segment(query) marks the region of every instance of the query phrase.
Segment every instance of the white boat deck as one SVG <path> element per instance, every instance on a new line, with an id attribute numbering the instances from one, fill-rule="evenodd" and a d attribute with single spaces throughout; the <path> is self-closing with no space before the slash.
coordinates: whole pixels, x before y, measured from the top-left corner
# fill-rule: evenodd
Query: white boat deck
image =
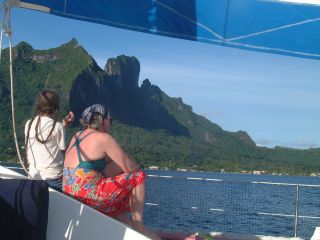
<path id="1" fill-rule="evenodd" d="M 77 240 L 88 240 L 92 239 L 97 240 L 104 240 L 108 239 L 117 240 L 132 240 L 137 239 L 146 240 L 150 239 L 135 231 L 129 227 L 113 219 L 108 217 L 81 203 L 59 192 L 49 188 L 49 208 L 48 217 L 47 240 L 56 240 L 60 239 Z M 26 177 L 11 170 L 4 167 L 0 166 L 0 177 L 3 178 L 27 178 Z"/>

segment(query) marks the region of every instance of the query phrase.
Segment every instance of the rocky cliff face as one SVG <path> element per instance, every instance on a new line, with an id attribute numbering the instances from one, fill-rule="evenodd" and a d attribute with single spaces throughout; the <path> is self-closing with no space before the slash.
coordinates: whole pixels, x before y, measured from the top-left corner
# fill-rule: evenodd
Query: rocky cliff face
<path id="1" fill-rule="evenodd" d="M 131 90 L 137 90 L 139 86 L 138 85 L 140 70 L 140 64 L 138 60 L 134 57 L 130 57 L 123 55 L 122 55 L 115 58 L 110 58 L 107 62 L 104 69 L 106 73 L 110 78 L 111 80 L 115 82 L 117 86 L 130 91 Z"/>
<path id="2" fill-rule="evenodd" d="M 78 77 L 74 80 L 72 88 L 70 92 L 70 107 L 74 110 L 78 108 L 80 112 L 87 105 L 94 104 L 97 100 L 98 90 L 98 86 L 96 82 L 95 76 L 91 73 L 90 68 L 81 73 Z"/>
<path id="3" fill-rule="evenodd" d="M 130 57 L 122 55 L 115 58 L 108 59 L 103 72 L 94 62 L 89 66 L 74 80 L 72 88 L 70 92 L 70 108 L 79 116 L 84 108 L 95 103 L 100 103 L 109 106 L 115 118 L 122 122 L 131 126 L 135 126 L 147 129 L 163 129 L 175 135 L 184 136 L 188 137 L 192 136 L 206 143 L 223 145 L 225 141 L 241 142 L 246 145 L 254 147 L 256 145 L 244 130 L 234 133 L 225 132 L 217 125 L 212 123 L 206 119 L 193 113 L 192 107 L 185 104 L 181 98 L 171 98 L 161 91 L 159 87 L 152 84 L 149 79 L 144 80 L 140 87 L 138 84 L 140 69 L 140 62 L 134 57 Z"/>
<path id="4" fill-rule="evenodd" d="M 199 160 L 216 167 L 214 161 L 230 159 L 232 154 L 241 149 L 246 153 L 257 149 L 256 145 L 245 132 L 240 131 L 236 133 L 228 132 L 205 118 L 194 113 L 191 106 L 185 104 L 181 98 L 172 98 L 165 93 L 157 86 L 147 79 L 139 86 L 140 63 L 136 58 L 123 55 L 108 59 L 104 69 L 100 68 L 92 57 L 74 39 L 58 48 L 38 51 L 26 43 L 22 43 L 16 46 L 14 53 L 14 64 L 15 88 L 17 95 L 16 99 L 17 121 L 22 129 L 26 119 L 30 117 L 36 94 L 42 89 L 47 88 L 55 89 L 61 97 L 61 115 L 65 114 L 69 106 L 78 119 L 83 110 L 91 104 L 100 103 L 109 106 L 117 123 L 114 128 L 118 138 L 125 147 L 131 147 L 137 154 L 141 154 L 141 159 L 153 160 L 162 159 L 175 166 L 175 161 L 181 161 L 182 166 L 186 161 L 191 166 L 200 164 Z M 9 103 L 8 78 L 8 63 L 3 61 L 0 67 L 4 70 L 4 74 L 0 76 L 0 98 L 2 102 Z M 7 116 L 0 114 L 0 131 L 8 131 L 6 126 Z M 8 149 L 12 144 L 8 138 L 0 142 L 0 149 Z M 8 57 L 8 52 L 4 51 L 3 56 Z M 23 139 L 23 131 L 21 131 L 20 139 Z M 10 111 L 8 103 L 6 112 Z M 76 129 L 78 121 L 74 121 Z M 141 145 L 145 145 L 143 151 Z"/>
<path id="5" fill-rule="evenodd" d="M 92 104 L 100 103 L 108 106 L 117 120 L 125 124 L 149 130 L 163 129 L 172 135 L 192 137 L 203 143 L 223 145 L 225 141 L 241 142 L 250 146 L 256 145 L 245 132 L 230 133 L 224 131 L 217 125 L 200 116 L 193 113 L 192 107 L 185 104 L 181 98 L 172 98 L 165 94 L 159 87 L 154 85 L 147 79 L 139 86 L 140 63 L 137 58 L 123 55 L 108 59 L 104 71 L 100 68 L 92 57 L 80 46 L 76 40 L 72 39 L 71 41 L 57 48 L 39 51 L 35 50 L 28 44 L 24 42 L 17 45 L 14 52 L 14 61 L 17 90 L 27 92 L 24 101 L 30 105 L 34 101 L 34 97 L 42 88 L 52 88 L 57 90 L 62 100 L 62 112 L 67 111 L 68 107 L 75 112 L 77 119 L 86 107 Z M 8 86 L 2 81 L 1 86 L 1 99 L 8 95 Z M 25 116 L 28 115 L 25 110 Z"/>
<path id="6" fill-rule="evenodd" d="M 240 130 L 240 131 L 235 132 L 234 135 L 247 144 L 251 146 L 256 146 L 256 144 L 251 138 L 248 134 L 247 132 L 243 131 Z"/>

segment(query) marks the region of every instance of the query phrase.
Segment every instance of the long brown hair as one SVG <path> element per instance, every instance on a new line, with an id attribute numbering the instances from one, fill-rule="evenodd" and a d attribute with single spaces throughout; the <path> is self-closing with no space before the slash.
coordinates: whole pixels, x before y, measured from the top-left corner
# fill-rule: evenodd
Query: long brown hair
<path id="1" fill-rule="evenodd" d="M 27 152 L 27 142 L 28 144 L 30 130 L 32 123 L 37 116 L 39 116 L 35 127 L 35 137 L 37 141 L 43 144 L 45 144 L 48 140 L 52 133 L 55 127 L 58 118 L 59 106 L 59 102 L 60 102 L 58 94 L 55 91 L 51 90 L 43 90 L 38 94 L 34 112 L 32 118 L 29 123 L 26 140 L 26 144 L 25 148 Z M 53 125 L 50 131 L 50 132 L 45 140 L 41 140 L 39 136 L 39 127 L 41 120 L 41 115 L 44 115 L 52 117 L 54 121 Z"/>

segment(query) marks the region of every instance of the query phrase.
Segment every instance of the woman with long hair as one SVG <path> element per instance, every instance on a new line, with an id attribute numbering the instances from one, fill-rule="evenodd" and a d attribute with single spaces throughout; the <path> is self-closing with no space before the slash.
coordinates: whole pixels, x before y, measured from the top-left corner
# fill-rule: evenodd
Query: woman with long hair
<path id="1" fill-rule="evenodd" d="M 55 91 L 49 90 L 44 90 L 39 93 L 37 97 L 34 114 L 31 119 L 29 119 L 25 125 L 25 142 L 26 156 L 29 166 L 29 175 L 34 179 L 38 180 L 42 179 L 47 181 L 48 185 L 60 191 L 62 187 L 63 164 L 64 158 L 64 152 L 66 148 L 65 137 L 65 128 L 71 124 L 74 119 L 74 114 L 70 111 L 64 119 L 62 123 L 58 121 L 59 107 L 59 96 Z"/>
<path id="2" fill-rule="evenodd" d="M 146 176 L 144 172 L 140 170 L 138 165 L 133 158 L 124 152 L 117 142 L 108 132 L 112 122 L 109 111 L 103 106 L 99 104 L 94 104 L 83 111 L 80 121 L 84 130 L 75 134 L 71 141 L 67 151 L 64 166 L 63 192 L 109 216 L 117 219 L 127 224 L 136 230 L 148 236 L 153 239 L 161 239 L 145 228 L 143 222 L 143 216 L 145 192 L 145 180 Z M 128 215 L 131 214 L 131 219 Z"/>

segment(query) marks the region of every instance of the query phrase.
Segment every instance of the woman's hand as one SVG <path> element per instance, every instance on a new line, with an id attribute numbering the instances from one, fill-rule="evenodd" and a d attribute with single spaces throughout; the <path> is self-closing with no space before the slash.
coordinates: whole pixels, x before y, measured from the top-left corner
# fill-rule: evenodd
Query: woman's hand
<path id="1" fill-rule="evenodd" d="M 137 164 L 135 160 L 130 154 L 126 153 L 125 153 L 130 160 L 131 161 L 131 165 L 132 169 L 137 170 L 140 168 L 139 164 Z"/>
<path id="2" fill-rule="evenodd" d="M 131 155 L 125 153 L 118 143 L 111 135 L 107 134 L 101 134 L 101 146 L 103 146 L 103 150 L 106 155 L 107 155 L 108 159 L 113 161 L 123 172 L 127 173 L 132 172 L 139 169 L 139 166 Z"/>
<path id="3" fill-rule="evenodd" d="M 64 127 L 68 127 L 74 120 L 74 113 L 70 111 L 64 118 L 62 123 Z"/>

